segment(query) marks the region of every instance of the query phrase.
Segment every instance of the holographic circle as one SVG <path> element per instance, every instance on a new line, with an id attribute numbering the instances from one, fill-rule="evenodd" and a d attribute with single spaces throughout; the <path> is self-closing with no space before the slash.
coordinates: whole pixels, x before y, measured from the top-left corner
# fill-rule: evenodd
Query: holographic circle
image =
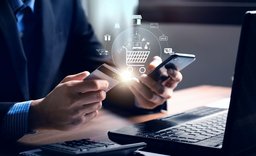
<path id="1" fill-rule="evenodd" d="M 134 26 L 136 27 L 130 28 L 120 33 L 116 38 L 113 43 L 111 53 L 112 51 L 112 58 L 114 62 L 114 63 L 119 69 L 128 71 L 129 72 L 133 72 L 132 74 L 136 76 L 139 76 L 144 73 L 147 73 L 147 68 L 148 64 L 152 61 L 154 56 L 161 56 L 161 46 L 158 39 L 153 33 L 146 29 L 138 26 Z"/>

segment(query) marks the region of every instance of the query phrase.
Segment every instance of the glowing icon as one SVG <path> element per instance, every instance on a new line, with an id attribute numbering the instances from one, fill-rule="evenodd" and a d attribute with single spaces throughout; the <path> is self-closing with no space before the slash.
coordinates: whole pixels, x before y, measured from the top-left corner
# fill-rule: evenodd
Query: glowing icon
<path id="1" fill-rule="evenodd" d="M 150 43 L 148 42 L 146 42 L 145 46 L 144 44 L 144 49 L 146 50 L 150 49 L 149 48 Z"/>
<path id="2" fill-rule="evenodd" d="M 115 23 L 114 28 L 116 29 L 120 29 L 120 24 L 119 23 Z"/>
<path id="3" fill-rule="evenodd" d="M 138 42 L 139 42 L 141 37 L 140 34 L 139 35 L 137 31 L 133 36 L 132 40 Z"/>
<path id="4" fill-rule="evenodd" d="M 169 54 L 173 53 L 172 48 L 164 48 L 164 52 L 165 54 Z"/>
<path id="5" fill-rule="evenodd" d="M 111 35 L 107 34 L 105 34 L 104 37 L 104 41 L 111 41 Z"/>
<path id="6" fill-rule="evenodd" d="M 96 50 L 100 56 L 104 56 L 102 55 L 106 56 L 110 54 L 109 53 L 108 50 L 104 49 L 96 49 Z"/>
<path id="7" fill-rule="evenodd" d="M 140 42 L 133 42 L 133 46 L 132 49 L 142 49 L 142 43 Z"/>
<path id="8" fill-rule="evenodd" d="M 167 36 L 163 34 L 164 35 L 159 36 L 159 41 L 168 41 L 168 36 Z"/>
<path id="9" fill-rule="evenodd" d="M 132 42 L 133 40 L 132 45 L 132 49 L 142 49 L 142 42 L 140 40 L 141 36 L 136 32 L 133 36 Z"/>
<path id="10" fill-rule="evenodd" d="M 142 16 L 140 15 L 134 15 L 132 16 L 133 20 L 133 24 L 136 25 L 141 25 Z"/>
<path id="11" fill-rule="evenodd" d="M 158 29 L 159 27 L 159 23 L 150 23 L 150 28 L 153 29 Z"/>
<path id="12" fill-rule="evenodd" d="M 127 70 L 130 72 L 134 71 L 133 70 L 133 67 L 139 67 L 139 71 L 140 73 L 144 73 L 146 72 L 146 68 L 144 66 L 145 62 L 146 62 L 148 57 L 150 53 L 150 51 L 148 50 L 142 50 L 142 48 L 139 50 L 129 50 L 125 47 L 122 47 L 125 49 L 126 53 L 126 63 L 128 66 Z"/>

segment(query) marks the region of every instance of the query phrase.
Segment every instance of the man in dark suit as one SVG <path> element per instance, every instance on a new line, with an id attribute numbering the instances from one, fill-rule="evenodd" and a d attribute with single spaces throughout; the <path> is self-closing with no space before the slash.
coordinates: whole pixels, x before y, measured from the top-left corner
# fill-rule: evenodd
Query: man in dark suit
<path id="1" fill-rule="evenodd" d="M 107 58 L 103 58 L 97 55 L 96 50 L 101 47 L 94 34 L 91 26 L 87 21 L 81 6 L 78 0 L 2 0 L 0 3 L 0 69 L 1 73 L 0 82 L 0 137 L 9 140 L 16 140 L 25 134 L 38 129 L 50 129 L 69 130 L 77 127 L 89 121 L 96 116 L 106 96 L 105 90 L 108 86 L 107 80 L 84 80 L 94 69 L 104 62 L 112 62 Z M 178 71 L 170 70 L 169 73 L 170 78 L 163 84 L 154 81 L 146 76 L 141 77 L 140 81 L 134 80 L 129 88 L 135 96 L 137 102 L 136 107 L 151 109 L 160 105 L 170 97 L 174 88 L 181 80 L 182 76 Z M 153 69 L 161 61 L 158 57 L 148 67 Z"/>

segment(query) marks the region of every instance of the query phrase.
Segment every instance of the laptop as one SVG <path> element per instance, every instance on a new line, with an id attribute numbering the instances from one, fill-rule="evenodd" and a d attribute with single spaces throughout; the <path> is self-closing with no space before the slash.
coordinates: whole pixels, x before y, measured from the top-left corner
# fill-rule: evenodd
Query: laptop
<path id="1" fill-rule="evenodd" d="M 229 105 L 228 109 L 208 107 L 201 107 L 178 114 L 159 119 L 157 119 L 125 127 L 118 130 L 108 132 L 108 135 L 111 140 L 122 144 L 142 141 L 147 143 L 148 145 L 146 150 L 165 154 L 178 155 L 192 154 L 201 155 L 246 155 L 247 152 L 256 149 L 256 11 L 248 11 L 245 15 L 240 37 L 240 41 L 236 61 L 234 77 Z"/>

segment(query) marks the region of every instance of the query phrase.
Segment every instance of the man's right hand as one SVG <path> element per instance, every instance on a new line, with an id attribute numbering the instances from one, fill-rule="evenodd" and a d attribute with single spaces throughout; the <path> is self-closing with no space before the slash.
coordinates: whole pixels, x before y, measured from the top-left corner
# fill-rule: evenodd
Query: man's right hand
<path id="1" fill-rule="evenodd" d="M 76 128 L 86 123 L 95 117 L 98 113 L 98 110 L 102 107 L 102 102 L 105 98 L 106 94 L 105 90 L 107 90 L 109 83 L 105 80 L 84 80 L 89 74 L 89 72 L 84 72 L 77 74 L 68 76 L 65 78 L 44 98 L 32 101 L 30 110 L 29 119 L 29 124 L 32 129 L 50 129 L 67 130 L 71 129 Z"/>

